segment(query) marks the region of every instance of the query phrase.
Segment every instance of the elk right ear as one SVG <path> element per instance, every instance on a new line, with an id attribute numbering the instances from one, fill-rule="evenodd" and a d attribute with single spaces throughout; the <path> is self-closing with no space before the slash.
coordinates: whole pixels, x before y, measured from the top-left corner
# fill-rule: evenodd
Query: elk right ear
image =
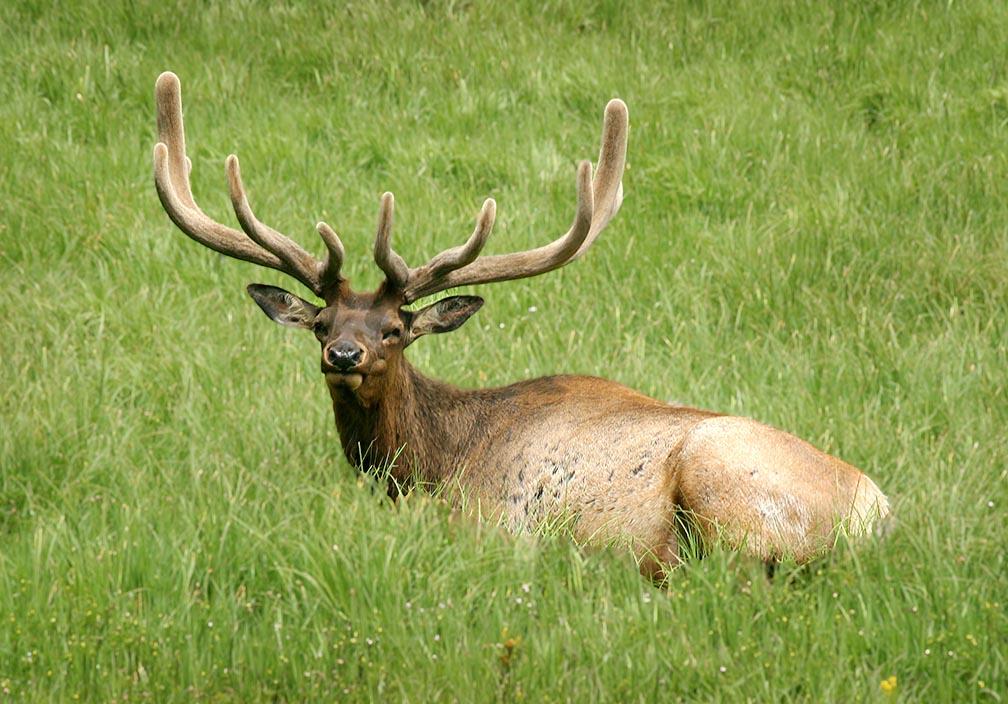
<path id="1" fill-rule="evenodd" d="M 458 328 L 482 306 L 484 302 L 482 298 L 475 296 L 450 296 L 412 313 L 410 321 L 410 342 L 423 335 L 430 333 L 440 333 L 449 332 Z"/>
<path id="2" fill-rule="evenodd" d="M 321 308 L 283 289 L 269 285 L 257 284 L 250 284 L 246 287 L 248 293 L 265 313 L 274 321 L 280 324 L 294 327 L 311 328 Z"/>

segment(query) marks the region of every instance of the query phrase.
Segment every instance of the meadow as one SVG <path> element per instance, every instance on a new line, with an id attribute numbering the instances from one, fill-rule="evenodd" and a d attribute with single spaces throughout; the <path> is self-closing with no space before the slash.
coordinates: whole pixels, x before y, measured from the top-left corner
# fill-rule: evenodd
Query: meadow
<path id="1" fill-rule="evenodd" d="M 0 634 L 0 701 L 805 702 L 998 702 L 1008 698 L 1008 81 L 1008 9 L 1000 2 L 614 2 L 599 0 L 279 3 L 241 2 L 11 2 L 0 6 Z M 292 287 L 281 275 L 216 255 L 178 233 L 161 208 L 153 186 L 154 80 L 165 69 L 181 77 L 194 193 L 209 215 L 232 224 L 223 163 L 237 152 L 255 213 L 317 254 L 316 221 L 327 220 L 348 247 L 345 271 L 358 289 L 380 282 L 371 254 L 379 194 L 390 189 L 397 199 L 395 248 L 413 265 L 465 239 L 486 196 L 499 203 L 490 253 L 537 246 L 565 231 L 573 214 L 575 164 L 595 156 L 603 106 L 617 95 L 629 105 L 631 127 L 623 209 L 589 253 L 570 267 L 537 278 L 477 287 L 488 303 L 464 328 L 411 346 L 407 356 L 423 372 L 463 386 L 489 386 L 561 371 L 606 376 L 658 398 L 761 419 L 796 434 L 864 469 L 889 494 L 896 519 L 886 540 L 846 545 L 808 570 L 783 569 L 769 584 L 757 569 L 720 550 L 680 568 L 663 590 L 641 579 L 629 555 L 617 549 L 582 550 L 560 533 L 515 539 L 494 526 L 455 521 L 444 504 L 416 492 L 392 504 L 372 477 L 357 475 L 340 450 L 313 339 L 269 323 L 243 291 L 251 280 Z"/>

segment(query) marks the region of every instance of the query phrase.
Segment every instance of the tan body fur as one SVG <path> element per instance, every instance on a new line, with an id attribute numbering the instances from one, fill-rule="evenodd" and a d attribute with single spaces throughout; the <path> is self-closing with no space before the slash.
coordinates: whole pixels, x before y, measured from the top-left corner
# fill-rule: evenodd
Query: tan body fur
<path id="1" fill-rule="evenodd" d="M 803 563 L 828 551 L 840 526 L 853 536 L 870 532 L 873 521 L 889 512 L 886 498 L 865 474 L 790 434 L 752 420 L 659 402 L 616 383 L 595 377 L 561 376 L 539 378 L 496 389 L 462 390 L 428 379 L 409 367 L 397 376 L 410 382 L 398 391 L 385 390 L 379 405 L 365 410 L 337 376 L 330 385 L 336 419 L 348 457 L 360 467 L 390 467 L 392 493 L 411 487 L 416 478 L 436 486 L 484 517 L 503 521 L 513 532 L 535 531 L 543 522 L 567 521 L 576 539 L 586 543 L 625 543 L 631 546 L 645 574 L 656 579 L 680 560 L 681 529 L 688 524 L 708 546 L 718 541 L 767 561 L 787 557 Z M 435 397 L 437 406 L 426 409 L 418 398 Z M 362 414 L 374 425 L 368 428 L 357 425 Z M 414 433 L 417 418 L 425 418 L 422 432 Z M 382 427 L 394 430 L 386 436 L 375 430 Z"/>

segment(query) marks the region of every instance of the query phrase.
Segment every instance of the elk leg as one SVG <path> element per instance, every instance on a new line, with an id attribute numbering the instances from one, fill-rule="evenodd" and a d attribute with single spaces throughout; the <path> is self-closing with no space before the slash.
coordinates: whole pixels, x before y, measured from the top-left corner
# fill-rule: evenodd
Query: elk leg
<path id="1" fill-rule="evenodd" d="M 679 548 L 679 538 L 674 525 L 670 525 L 667 533 L 664 537 L 664 541 L 644 551 L 638 558 L 639 569 L 642 576 L 649 579 L 656 585 L 661 585 L 666 581 L 672 571 L 682 563 Z"/>

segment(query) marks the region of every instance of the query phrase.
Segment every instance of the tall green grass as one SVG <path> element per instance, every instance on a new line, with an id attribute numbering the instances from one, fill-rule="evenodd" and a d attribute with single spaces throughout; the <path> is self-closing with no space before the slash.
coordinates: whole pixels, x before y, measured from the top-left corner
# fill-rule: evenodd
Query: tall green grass
<path id="1" fill-rule="evenodd" d="M 1008 370 L 1008 82 L 1004 50 L 1008 13 L 1001 3 L 574 3 L 12 3 L 0 7 L 0 592 L 0 701 L 1001 701 L 1007 696 Z M 176 232 L 156 201 L 151 172 L 154 79 L 167 68 L 181 75 L 196 198 L 213 217 L 230 222 L 222 160 L 235 151 L 258 215 L 318 252 L 313 223 L 330 221 L 348 245 L 346 272 L 360 289 L 380 280 L 369 253 L 380 192 L 397 195 L 396 248 L 413 264 L 463 240 L 487 195 L 500 206 L 492 251 L 532 247 L 566 230 L 573 207 L 575 162 L 595 154 L 603 104 L 614 95 L 628 101 L 632 124 L 623 210 L 585 259 L 548 277 L 483 287 L 488 304 L 465 328 L 409 349 L 416 366 L 462 385 L 491 385 L 558 371 L 606 375 L 655 396 L 758 418 L 797 433 L 867 470 L 892 498 L 896 520 L 888 541 L 840 548 L 830 560 L 766 584 L 750 566 L 718 552 L 679 571 L 664 592 L 640 580 L 628 556 L 612 549 L 585 553 L 560 536 L 516 539 L 493 527 L 455 522 L 441 503 L 416 494 L 394 506 L 342 459 L 313 342 L 268 323 L 242 292 L 251 279 L 289 286 L 279 275 L 214 255 Z"/>

